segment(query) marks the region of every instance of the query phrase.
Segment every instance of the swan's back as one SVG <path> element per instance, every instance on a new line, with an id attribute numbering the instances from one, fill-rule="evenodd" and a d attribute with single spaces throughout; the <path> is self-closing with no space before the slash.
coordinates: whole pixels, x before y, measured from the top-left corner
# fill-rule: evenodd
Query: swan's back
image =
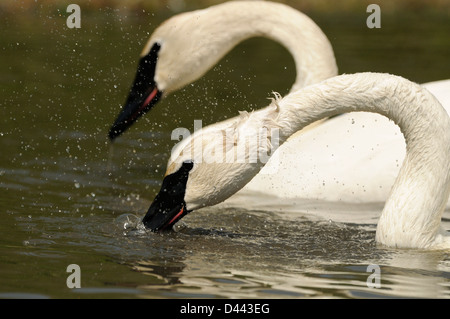
<path id="1" fill-rule="evenodd" d="M 394 182 L 406 153 L 406 146 L 403 135 L 397 125 L 386 117 L 379 114 L 362 112 L 356 112 L 345 114 L 332 118 L 309 130 L 303 130 L 295 134 L 277 150 L 277 158 L 270 159 L 267 164 L 261 171 L 241 192 L 257 192 L 285 198 L 297 198 L 356 203 L 384 202 L 388 197 L 390 189 Z M 450 80 L 443 80 L 422 85 L 435 96 L 446 110 L 450 114 Z M 450 198 L 446 204 L 450 208 Z"/>

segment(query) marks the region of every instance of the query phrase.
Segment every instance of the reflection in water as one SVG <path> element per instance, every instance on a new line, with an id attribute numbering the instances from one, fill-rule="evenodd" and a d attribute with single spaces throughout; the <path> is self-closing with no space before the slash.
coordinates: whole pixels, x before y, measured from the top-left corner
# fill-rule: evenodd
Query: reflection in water
<path id="1" fill-rule="evenodd" d="M 374 225 L 340 223 L 298 213 L 296 217 L 279 213 L 228 208 L 204 209 L 189 216 L 172 233 L 158 234 L 142 231 L 128 236 L 146 236 L 148 257 L 130 263 L 133 269 L 153 277 L 154 283 L 140 286 L 149 296 L 179 297 L 206 297 L 255 298 L 264 297 L 279 298 L 332 296 L 349 297 L 373 297 L 390 296 L 419 297 L 428 296 L 441 297 L 449 294 L 448 283 L 441 285 L 443 277 L 448 277 L 450 272 L 438 271 L 437 267 L 445 254 L 441 252 L 415 252 L 411 262 L 411 252 L 378 247 L 374 240 Z M 371 273 L 367 268 L 371 263 L 381 267 L 381 289 L 368 288 L 367 281 Z"/>

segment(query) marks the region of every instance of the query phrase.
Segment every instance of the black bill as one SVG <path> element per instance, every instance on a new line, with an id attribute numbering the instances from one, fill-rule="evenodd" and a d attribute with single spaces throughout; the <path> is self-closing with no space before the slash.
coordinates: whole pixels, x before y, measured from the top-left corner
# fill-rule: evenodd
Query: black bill
<path id="1" fill-rule="evenodd" d="M 114 123 L 110 129 L 109 134 L 110 140 L 113 140 L 127 129 L 141 116 L 147 112 L 160 100 L 162 93 L 158 88 L 154 80 L 156 65 L 158 57 L 158 52 L 161 44 L 155 43 L 148 54 L 140 59 L 134 82 L 131 88 L 126 102 Z"/>
<path id="2" fill-rule="evenodd" d="M 193 166 L 193 162 L 189 161 L 183 163 L 180 169 L 176 172 L 165 177 L 162 184 L 160 192 L 156 196 L 147 213 L 143 219 L 143 223 L 145 227 L 153 231 L 160 231 L 172 229 L 173 225 L 190 212 L 186 208 L 186 204 L 184 200 L 189 172 Z"/>

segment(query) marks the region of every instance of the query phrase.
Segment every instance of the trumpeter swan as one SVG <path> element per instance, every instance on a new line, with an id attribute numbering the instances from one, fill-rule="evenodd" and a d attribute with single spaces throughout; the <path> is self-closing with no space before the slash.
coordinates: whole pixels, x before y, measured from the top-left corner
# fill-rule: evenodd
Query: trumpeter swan
<path id="1" fill-rule="evenodd" d="M 267 107 L 249 114 L 242 114 L 238 123 L 230 123 L 229 129 L 223 128 L 222 132 L 205 129 L 181 149 L 171 162 L 159 192 L 143 220 L 144 225 L 153 230 L 168 229 L 190 211 L 222 202 L 247 184 L 264 166 L 263 161 L 250 161 L 248 155 L 255 151 L 267 152 L 272 147 L 266 135 L 262 135 L 260 128 L 265 127 L 270 130 L 279 130 L 280 144 L 306 126 L 320 119 L 347 112 L 375 112 L 387 117 L 398 125 L 406 140 L 406 155 L 386 202 L 377 226 L 376 241 L 382 244 L 395 247 L 429 248 L 450 249 L 450 235 L 441 229 L 441 217 L 449 196 L 450 188 L 450 118 L 437 99 L 424 88 L 403 78 L 393 75 L 374 73 L 360 73 L 350 75 L 341 75 L 307 87 L 275 101 Z M 238 161 L 234 155 L 237 148 L 243 145 L 246 150 L 245 161 Z M 196 145 L 202 145 L 201 157 L 192 152 Z M 298 150 L 300 157 L 310 150 Z"/>
<path id="2" fill-rule="evenodd" d="M 264 36 L 279 42 L 287 48 L 294 58 L 297 74 L 291 92 L 310 84 L 314 84 L 338 74 L 332 46 L 320 29 L 310 18 L 288 6 L 279 3 L 247 1 L 232 1 L 201 10 L 179 14 L 166 21 L 153 32 L 142 53 L 135 80 L 126 103 L 110 131 L 111 140 L 119 135 L 159 101 L 162 97 L 194 81 L 202 76 L 239 42 L 254 36 Z M 280 147 L 276 154 L 286 165 L 274 167 L 273 159 L 269 161 L 260 174 L 251 181 L 242 191 L 254 191 L 286 198 L 299 197 L 299 189 L 303 198 L 350 202 L 380 202 L 386 199 L 405 154 L 404 140 L 398 128 L 387 119 L 377 114 L 357 113 L 340 116 L 298 133 Z M 427 84 L 428 89 L 438 97 L 446 109 L 450 111 L 450 81 Z M 222 126 L 238 120 L 234 118 L 221 123 L 217 123 L 215 129 L 220 130 Z M 308 150 L 310 155 L 298 157 L 300 150 Z"/>
<path id="3" fill-rule="evenodd" d="M 141 116 L 148 111 L 164 96 L 200 78 L 234 47 L 239 43 L 249 38 L 260 36 L 274 40 L 282 44 L 291 54 L 295 63 L 297 76 L 291 92 L 307 85 L 319 82 L 327 78 L 337 75 L 337 68 L 332 47 L 322 30 L 306 15 L 284 4 L 270 2 L 232 1 L 210 7 L 205 9 L 182 13 L 174 16 L 163 23 L 154 31 L 143 50 L 135 78 L 126 103 L 109 131 L 111 141 L 121 134 Z"/>

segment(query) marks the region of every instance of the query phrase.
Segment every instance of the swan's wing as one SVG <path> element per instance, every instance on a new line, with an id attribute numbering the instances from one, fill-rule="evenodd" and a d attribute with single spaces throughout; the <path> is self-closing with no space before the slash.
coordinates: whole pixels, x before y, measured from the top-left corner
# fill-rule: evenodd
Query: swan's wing
<path id="1" fill-rule="evenodd" d="M 447 111 L 450 115 L 450 79 L 446 79 L 448 80 L 443 80 L 431 82 L 429 82 L 421 85 L 424 87 L 433 94 Z"/>

